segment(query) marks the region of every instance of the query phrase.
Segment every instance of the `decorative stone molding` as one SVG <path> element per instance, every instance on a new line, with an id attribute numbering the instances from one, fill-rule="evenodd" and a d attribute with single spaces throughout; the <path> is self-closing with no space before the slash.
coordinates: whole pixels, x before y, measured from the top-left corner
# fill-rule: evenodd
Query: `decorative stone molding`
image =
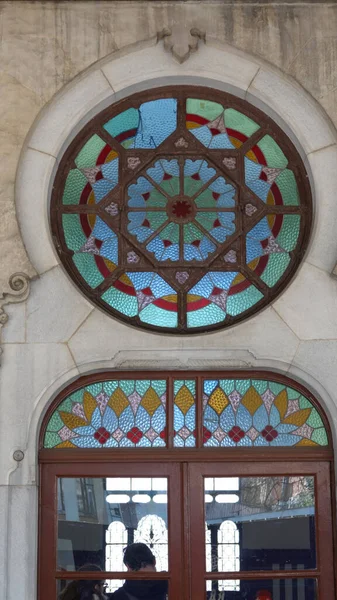
<path id="1" fill-rule="evenodd" d="M 331 275 L 335 278 L 337 278 L 337 263 L 336 263 L 331 273 Z"/>
<path id="2" fill-rule="evenodd" d="M 173 56 L 179 63 L 183 63 L 189 58 L 190 54 L 197 51 L 200 40 L 206 43 L 206 32 L 198 29 L 198 28 L 187 29 L 183 24 L 179 24 L 172 29 L 170 28 L 165 28 L 157 34 L 159 40 L 163 40 L 164 47 L 167 51 L 171 52 Z"/>
<path id="3" fill-rule="evenodd" d="M 6 305 L 13 303 L 19 303 L 25 301 L 28 297 L 30 290 L 30 279 L 26 274 L 22 273 L 15 273 L 10 277 L 9 282 L 9 286 L 12 291 L 10 292 L 1 294 L 0 299 L 0 328 L 8 321 L 8 316 L 5 311 L 3 307 Z"/>

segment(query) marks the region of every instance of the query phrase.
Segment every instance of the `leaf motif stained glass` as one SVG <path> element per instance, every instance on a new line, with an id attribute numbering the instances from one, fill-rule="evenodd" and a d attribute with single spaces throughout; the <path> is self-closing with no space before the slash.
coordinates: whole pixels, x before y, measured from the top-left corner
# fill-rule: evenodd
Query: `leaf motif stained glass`
<path id="1" fill-rule="evenodd" d="M 176 86 L 135 95 L 105 109 L 74 140 L 62 159 L 56 176 L 51 205 L 51 224 L 61 262 L 89 298 L 108 313 L 136 327 L 170 333 L 189 334 L 227 327 L 250 316 L 272 301 L 293 276 L 308 243 L 312 216 L 311 193 L 303 164 L 291 142 L 271 119 L 244 101 L 219 91 L 183 86 Z"/>

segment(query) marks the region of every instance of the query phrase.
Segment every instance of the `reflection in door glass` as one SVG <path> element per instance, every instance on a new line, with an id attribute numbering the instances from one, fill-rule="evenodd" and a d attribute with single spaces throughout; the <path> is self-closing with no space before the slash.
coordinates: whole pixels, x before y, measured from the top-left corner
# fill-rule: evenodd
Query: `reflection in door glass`
<path id="1" fill-rule="evenodd" d="M 315 579 L 302 579 L 298 578 L 290 579 L 272 579 L 265 580 L 240 580 L 239 591 L 228 592 L 220 589 L 218 580 L 207 580 L 206 587 L 205 600 L 305 600 L 317 600 L 317 588 Z"/>
<path id="2" fill-rule="evenodd" d="M 128 478 L 58 478 L 58 537 L 57 570 L 90 570 L 87 565 L 98 567 L 102 570 L 120 572 L 125 571 L 126 567 L 123 561 L 125 547 L 134 543 L 144 543 L 149 547 L 156 560 L 157 571 L 168 571 L 168 556 L 167 505 L 168 501 L 167 478 L 152 478 L 146 477 Z M 111 580 L 108 591 L 112 592 L 121 585 L 121 581 Z"/>
<path id="3" fill-rule="evenodd" d="M 126 592 L 125 598 L 139 598 L 144 600 L 150 598 L 156 600 L 168 600 L 170 597 L 168 591 L 168 580 L 153 580 L 135 579 L 126 581 L 122 581 L 117 585 L 117 581 L 112 579 L 105 581 L 101 579 L 95 574 L 96 579 L 82 581 L 78 580 L 57 580 L 56 585 L 56 596 L 58 600 L 76 600 L 80 597 L 90 598 L 95 598 L 95 600 L 113 600 L 113 596 L 109 590 L 117 590 L 121 589 Z"/>
<path id="4" fill-rule="evenodd" d="M 204 483 L 205 495 L 206 549 L 206 570 L 216 572 L 231 572 L 265 570 L 285 570 L 316 568 L 315 528 L 314 478 L 310 476 L 277 476 L 271 477 L 223 478 L 225 477 L 205 478 Z M 238 590 L 240 585 L 238 580 L 219 581 L 219 590 Z"/>

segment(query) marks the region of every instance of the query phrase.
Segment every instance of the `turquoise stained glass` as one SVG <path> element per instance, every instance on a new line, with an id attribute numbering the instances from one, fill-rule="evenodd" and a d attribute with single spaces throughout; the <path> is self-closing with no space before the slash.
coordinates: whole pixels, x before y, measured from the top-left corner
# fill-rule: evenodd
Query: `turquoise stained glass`
<path id="1" fill-rule="evenodd" d="M 304 167 L 292 144 L 270 119 L 249 105 L 226 94 L 208 90 L 198 97 L 195 88 L 174 88 L 127 98 L 93 119 L 93 130 L 82 131 L 72 144 L 72 153 L 57 172 L 51 206 L 51 218 L 53 234 L 61 260 L 76 282 L 93 302 L 110 314 L 136 326 L 158 331 L 189 334 L 228 326 L 251 315 L 267 304 L 288 283 L 300 261 L 307 243 L 311 225 L 311 196 Z"/>

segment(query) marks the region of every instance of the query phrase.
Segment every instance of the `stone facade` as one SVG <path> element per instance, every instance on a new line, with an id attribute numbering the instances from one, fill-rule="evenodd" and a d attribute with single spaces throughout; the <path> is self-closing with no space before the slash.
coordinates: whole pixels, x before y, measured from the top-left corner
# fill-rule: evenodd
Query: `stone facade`
<path id="1" fill-rule="evenodd" d="M 0 2 L 2 41 L 0 48 L 1 129 L 2 167 L 0 171 L 0 200 L 2 211 L 0 226 L 0 325 L 4 325 L 1 338 L 0 407 L 0 574 L 3 596 L 9 600 L 36 598 L 37 491 L 37 435 L 44 412 L 59 389 L 79 374 L 102 368 L 134 369 L 153 368 L 268 368 L 288 373 L 303 382 L 320 400 L 330 419 L 336 443 L 337 426 L 336 364 L 337 342 L 337 279 L 331 275 L 337 260 L 337 206 L 335 198 L 337 186 L 337 60 L 337 4 L 333 2 L 271 2 L 121 1 L 73 2 Z M 275 118 L 295 142 L 307 166 L 315 197 L 315 224 L 310 247 L 293 283 L 271 307 L 243 324 L 226 331 L 190 338 L 163 337 L 124 326 L 95 309 L 70 282 L 54 254 L 48 226 L 48 200 L 53 173 L 63 148 L 89 117 L 121 96 L 150 86 L 183 81 L 218 87 L 247 98 Z M 25 455 L 19 463 L 12 455 L 20 449 Z"/>

